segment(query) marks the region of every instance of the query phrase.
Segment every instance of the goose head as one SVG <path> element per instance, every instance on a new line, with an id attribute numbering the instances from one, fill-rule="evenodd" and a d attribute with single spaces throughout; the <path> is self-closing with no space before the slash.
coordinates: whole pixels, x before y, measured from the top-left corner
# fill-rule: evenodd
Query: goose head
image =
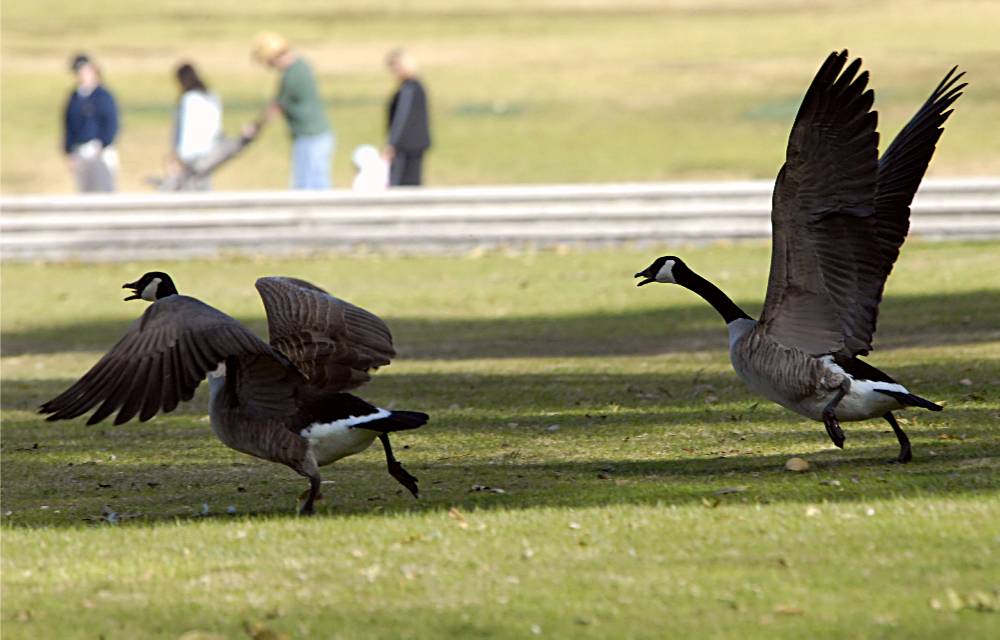
<path id="1" fill-rule="evenodd" d="M 148 272 L 135 282 L 123 284 L 122 289 L 132 289 L 133 294 L 125 298 L 125 301 L 137 299 L 146 300 L 152 302 L 171 295 L 176 295 L 178 292 L 170 276 L 162 272 Z"/>
<path id="2" fill-rule="evenodd" d="M 692 273 L 689 267 L 679 258 L 675 256 L 663 256 L 656 259 L 649 267 L 635 274 L 635 278 L 643 278 L 636 286 L 641 286 L 655 282 L 663 283 L 682 284 L 686 276 Z"/>

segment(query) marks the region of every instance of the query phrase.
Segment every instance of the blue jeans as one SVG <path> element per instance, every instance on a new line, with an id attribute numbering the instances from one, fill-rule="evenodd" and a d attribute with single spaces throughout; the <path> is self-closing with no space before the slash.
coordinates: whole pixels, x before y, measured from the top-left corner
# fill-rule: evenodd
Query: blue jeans
<path id="1" fill-rule="evenodd" d="M 331 169 L 331 159 L 335 144 L 333 133 L 328 132 L 317 135 L 293 138 L 292 149 L 292 189 L 329 189 L 331 185 L 330 175 Z"/>

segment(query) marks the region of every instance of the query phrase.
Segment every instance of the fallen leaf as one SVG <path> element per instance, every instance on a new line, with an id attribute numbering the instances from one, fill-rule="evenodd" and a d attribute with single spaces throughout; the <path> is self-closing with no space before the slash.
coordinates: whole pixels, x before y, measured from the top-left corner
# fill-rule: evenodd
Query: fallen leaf
<path id="1" fill-rule="evenodd" d="M 288 635 L 278 632 L 259 622 L 252 623 L 244 622 L 244 629 L 248 636 L 254 640 L 290 640 Z"/>
<path id="2" fill-rule="evenodd" d="M 785 469 L 794 472 L 803 472 L 809 470 L 810 466 L 810 463 L 804 459 L 799 457 L 793 457 L 786 461 L 785 465 Z"/>
<path id="3" fill-rule="evenodd" d="M 467 529 L 469 525 L 467 521 L 461 511 L 456 507 L 451 507 L 448 512 L 448 516 L 454 520 L 455 520 L 459 527 L 463 529 Z"/>
<path id="4" fill-rule="evenodd" d="M 778 615 L 795 616 L 804 615 L 804 610 L 798 607 L 791 605 L 780 604 L 774 607 L 773 612 Z"/>
<path id="5" fill-rule="evenodd" d="M 744 486 L 737 486 L 724 488 L 719 490 L 715 491 L 715 495 L 724 495 L 731 494 L 740 493 L 744 492 L 748 490 L 748 486 L 742 485 Z"/>
<path id="6" fill-rule="evenodd" d="M 198 630 L 191 630 L 178 637 L 178 640 L 226 640 L 225 636 L 206 631 Z"/>

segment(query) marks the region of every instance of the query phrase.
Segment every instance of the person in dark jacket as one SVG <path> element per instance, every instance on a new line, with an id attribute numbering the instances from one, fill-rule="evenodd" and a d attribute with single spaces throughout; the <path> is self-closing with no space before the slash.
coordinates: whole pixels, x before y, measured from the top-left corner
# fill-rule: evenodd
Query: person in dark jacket
<path id="1" fill-rule="evenodd" d="M 76 75 L 77 86 L 69 97 L 64 116 L 64 151 L 77 182 L 78 190 L 82 192 L 114 192 L 119 158 L 114 146 L 119 124 L 117 105 L 111 93 L 102 86 L 100 72 L 96 65 L 85 54 L 78 54 L 72 59 L 71 68 Z"/>
<path id="2" fill-rule="evenodd" d="M 416 76 L 416 66 L 412 57 L 401 48 L 391 51 L 387 59 L 388 68 L 400 83 L 388 106 L 388 138 L 384 156 L 390 163 L 390 186 L 419 186 L 422 182 L 422 164 L 424 154 L 431 144 L 429 129 L 427 97 L 425 89 Z"/>

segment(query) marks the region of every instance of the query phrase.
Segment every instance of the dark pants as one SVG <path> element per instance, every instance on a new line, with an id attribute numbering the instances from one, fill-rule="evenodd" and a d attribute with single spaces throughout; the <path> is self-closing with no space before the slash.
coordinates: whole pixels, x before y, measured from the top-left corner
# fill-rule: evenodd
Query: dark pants
<path id="1" fill-rule="evenodd" d="M 422 169 L 423 151 L 413 152 L 407 152 L 397 151 L 394 156 L 390 169 L 390 186 L 419 186 L 422 181 Z"/>

